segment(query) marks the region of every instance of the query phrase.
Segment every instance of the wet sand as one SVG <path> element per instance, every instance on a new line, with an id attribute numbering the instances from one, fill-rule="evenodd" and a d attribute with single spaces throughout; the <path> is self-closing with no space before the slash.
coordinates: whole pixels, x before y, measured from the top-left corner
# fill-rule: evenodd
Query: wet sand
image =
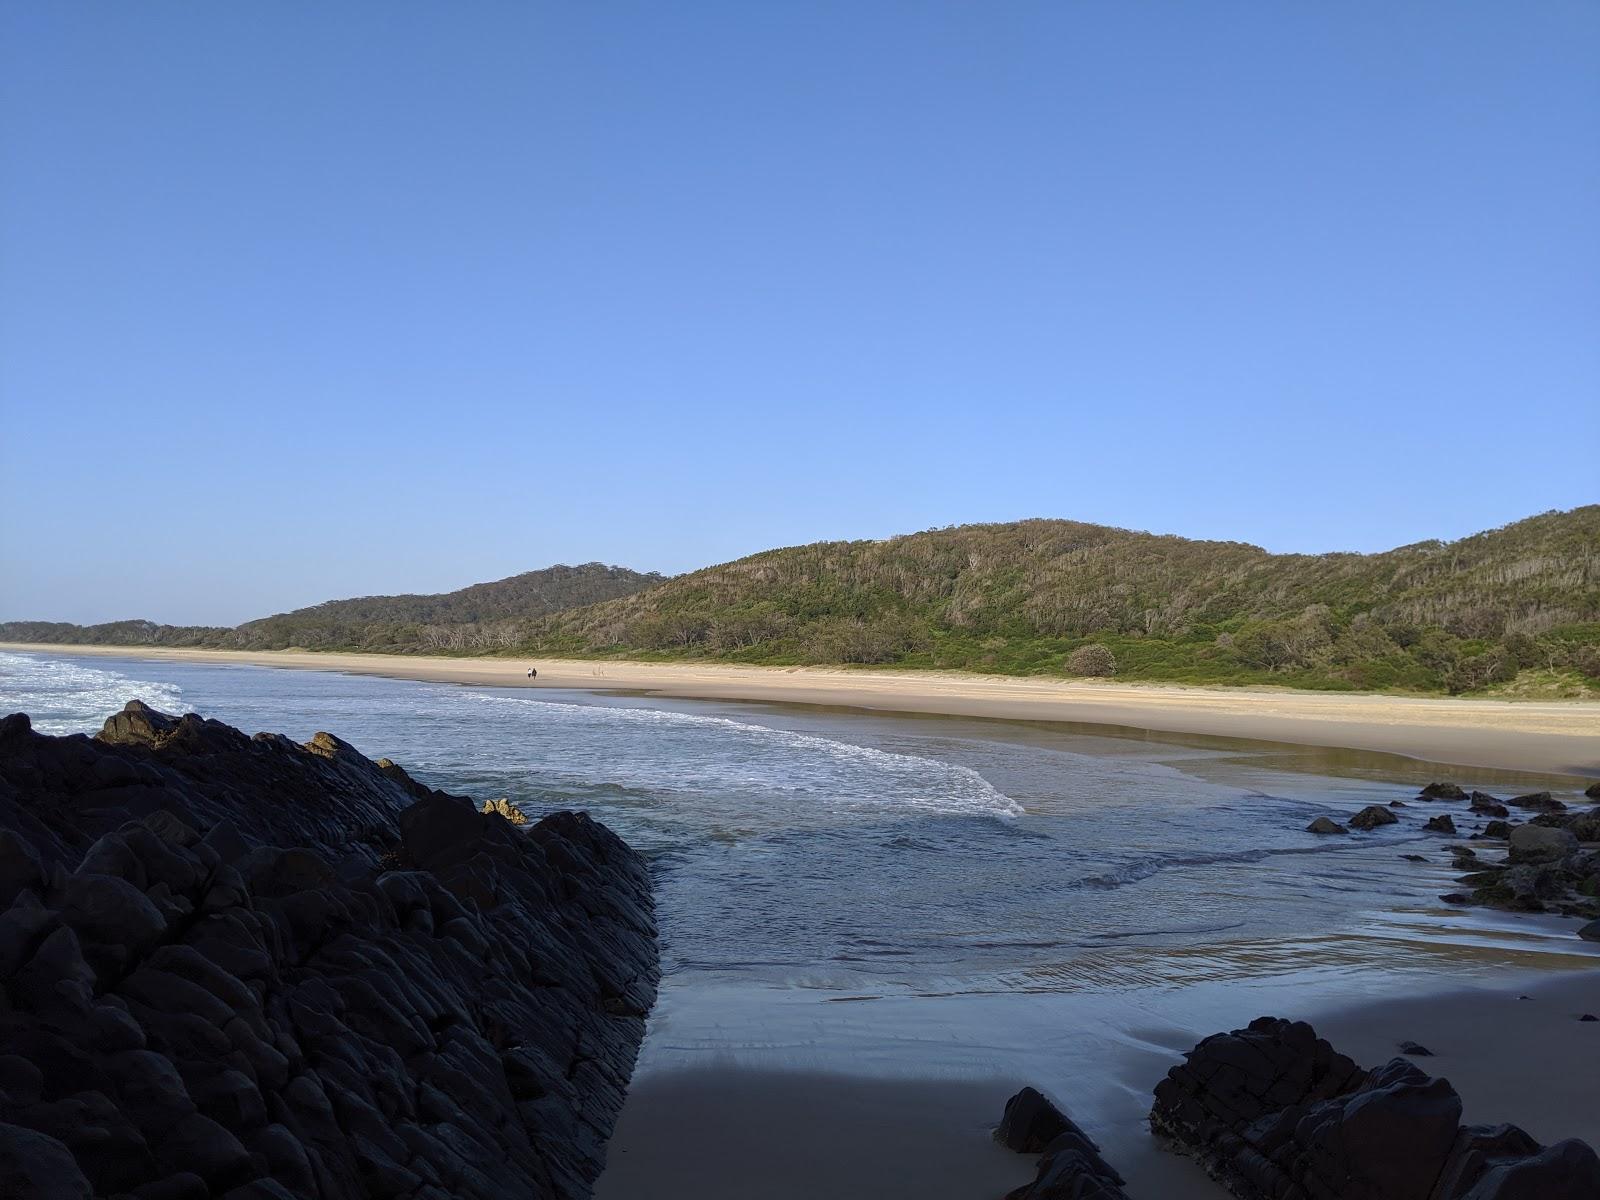
<path id="1" fill-rule="evenodd" d="M 1188 1047 L 1215 1028 L 1132 1031 L 1115 1064 L 1092 1079 L 1064 1071 L 1046 1044 L 1036 1070 L 982 1078 L 886 1078 L 844 1073 L 722 1065 L 647 1073 L 635 1083 L 610 1146 L 610 1164 L 597 1189 L 597 1200 L 790 1198 L 913 1195 L 933 1200 L 995 1199 L 1031 1178 L 1036 1159 L 1007 1153 L 989 1139 L 1007 1096 L 1025 1083 L 1038 1083 L 1097 1139 L 1127 1180 L 1131 1200 L 1211 1200 L 1226 1195 L 1190 1161 L 1160 1149 L 1141 1126 L 1153 1086 Z M 1545 1144 L 1573 1136 L 1600 1147 L 1600 1073 L 1576 1065 L 1600 1062 L 1600 1022 L 1580 1022 L 1582 1013 L 1600 1014 L 1600 971 L 1583 971 L 1533 983 L 1505 984 L 1343 1007 L 1280 1012 L 1268 988 L 1239 994 L 1224 1009 L 1306 1018 L 1339 1049 L 1370 1068 L 1396 1055 L 1401 1040 L 1420 1040 L 1435 1056 L 1415 1060 L 1426 1072 L 1447 1077 L 1463 1097 L 1466 1122 L 1518 1124 Z M 1076 1035 L 1070 1027 L 1059 1034 L 1069 1044 Z M 1214 1016 L 1214 999 L 1199 1006 Z"/>
<path id="2" fill-rule="evenodd" d="M 749 667 L 695 664 L 539 659 L 537 680 L 526 679 L 527 662 L 509 659 L 0 644 L 0 648 L 28 652 L 310 669 L 483 686 L 560 688 L 628 692 L 675 698 L 759 701 L 1033 721 L 1056 721 L 1384 752 L 1438 763 L 1600 778 L 1600 701 L 1502 701 L 1255 689 L 1209 689 L 977 675 L 951 672 Z"/>

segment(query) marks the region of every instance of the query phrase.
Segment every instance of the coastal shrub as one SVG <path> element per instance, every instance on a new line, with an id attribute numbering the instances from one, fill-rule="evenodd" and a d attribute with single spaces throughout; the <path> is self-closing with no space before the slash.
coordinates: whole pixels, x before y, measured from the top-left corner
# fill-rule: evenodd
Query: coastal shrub
<path id="1" fill-rule="evenodd" d="M 1094 643 L 1077 648 L 1068 655 L 1065 666 L 1067 673 L 1077 676 L 1098 677 L 1108 677 L 1116 672 L 1116 660 L 1111 650 L 1103 644 Z"/>

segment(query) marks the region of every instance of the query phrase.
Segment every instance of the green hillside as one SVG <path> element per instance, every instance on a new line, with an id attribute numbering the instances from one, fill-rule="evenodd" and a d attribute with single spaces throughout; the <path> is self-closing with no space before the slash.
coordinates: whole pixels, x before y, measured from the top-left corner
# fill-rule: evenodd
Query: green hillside
<path id="1" fill-rule="evenodd" d="M 1222 683 L 1268 682 L 1316 688 L 1481 691 L 1518 686 L 1546 693 L 1587 692 L 1600 677 L 1600 505 L 1539 516 L 1451 543 L 1427 542 L 1377 554 L 1276 555 L 1242 543 L 1197 541 L 1057 520 L 949 528 L 878 541 L 834 542 L 770 551 L 672 579 L 622 599 L 554 615 L 531 625 L 521 647 L 533 652 L 706 659 L 773 664 L 853 663 L 968 669 L 1007 673 L 1060 673 L 1089 646 L 1070 666 L 1082 674 L 1112 672 L 1119 678 Z"/>
<path id="2" fill-rule="evenodd" d="M 0 640 L 107 644 L 712 660 L 760 664 L 859 664 L 1222 684 L 1265 683 L 1327 689 L 1563 695 L 1600 694 L 1600 505 L 1542 515 L 1453 542 L 1427 542 L 1375 554 L 1276 555 L 1243 543 L 1198 541 L 1052 519 L 947 528 L 876 541 L 834 542 L 774 550 L 670 579 L 599 565 L 555 567 L 438 596 L 389 596 L 336 601 L 223 630 L 132 622 L 86 627 L 37 622 L 0 623 Z"/>
<path id="3" fill-rule="evenodd" d="M 124 621 L 91 626 L 36 621 L 0 623 L 0 641 L 255 649 L 363 650 L 377 652 L 479 652 L 510 647 L 525 637 L 528 622 L 549 614 L 626 595 L 660 582 L 663 577 L 595 563 L 578 566 L 555 566 L 442 594 L 381 596 L 337 600 L 245 623 L 235 628 L 166 626 L 147 621 Z"/>

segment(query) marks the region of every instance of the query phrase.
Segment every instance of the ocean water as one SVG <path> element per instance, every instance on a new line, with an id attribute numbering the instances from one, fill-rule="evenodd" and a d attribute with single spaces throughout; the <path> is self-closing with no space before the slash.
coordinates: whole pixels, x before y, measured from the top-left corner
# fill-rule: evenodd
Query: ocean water
<path id="1" fill-rule="evenodd" d="M 1430 805 L 1400 808 L 1400 823 L 1370 834 L 1328 839 L 1303 832 L 1311 818 L 1410 796 L 1439 775 L 1504 793 L 1576 782 L 1478 770 L 1452 772 L 1394 757 L 1100 729 L 530 689 L 471 688 L 306 671 L 0 652 L 0 712 L 27 710 L 43 732 L 91 732 L 130 698 L 304 739 L 328 729 L 373 757 L 390 756 L 428 783 L 483 799 L 507 797 L 534 817 L 557 808 L 587 808 L 650 858 L 657 885 L 664 984 L 642 1061 L 651 1070 L 716 1058 L 893 1071 L 897 1061 L 964 1073 L 1016 1062 L 1090 996 L 1100 1026 L 1174 1022 L 1287 1007 L 1298 998 L 1376 996 L 1600 963 L 1562 920 L 1453 909 L 1437 898 L 1453 887 L 1446 839 L 1420 830 Z"/>

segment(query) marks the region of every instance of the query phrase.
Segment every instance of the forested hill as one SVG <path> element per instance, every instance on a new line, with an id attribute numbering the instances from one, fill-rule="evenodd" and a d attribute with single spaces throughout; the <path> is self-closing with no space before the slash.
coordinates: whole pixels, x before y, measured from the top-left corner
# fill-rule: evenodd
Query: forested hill
<path id="1" fill-rule="evenodd" d="M 958 527 L 875 541 L 823 543 L 768 552 L 674 578 L 625 598 L 550 616 L 532 626 L 524 644 L 529 650 L 777 663 L 876 663 L 1020 673 L 1057 672 L 1196 682 L 1276 682 L 1298 686 L 1453 691 L 1517 688 L 1580 695 L 1600 681 L 1600 505 L 1546 514 L 1453 542 L 1426 542 L 1376 554 L 1277 555 L 1243 543 L 1197 541 L 1058 520 Z"/>
<path id="2" fill-rule="evenodd" d="M 1303 687 L 1569 695 L 1600 693 L 1600 505 L 1545 514 L 1453 542 L 1426 542 L 1376 554 L 1281 555 L 1242 543 L 1199 541 L 1058 520 L 955 527 L 875 541 L 825 543 L 774 550 L 670 579 L 595 564 L 551 568 L 438 596 L 398 596 L 336 601 L 227 629 L 191 629 L 132 622 L 86 627 L 34 622 L 0 623 L 0 640 L 105 644 L 637 657 L 777 664 L 869 664 L 1209 683 L 1271 682 Z"/>
<path id="3" fill-rule="evenodd" d="M 393 651 L 480 651 L 512 647 L 525 636 L 529 621 L 563 610 L 625 596 L 661 582 L 664 577 L 591 562 L 580 566 L 559 565 L 442 594 L 381 596 L 337 600 L 249 622 L 235 628 L 170 626 L 137 620 L 88 626 L 32 621 L 0 623 L 0 641 L 80 644 L 153 645 L 246 649 L 305 649 Z"/>

